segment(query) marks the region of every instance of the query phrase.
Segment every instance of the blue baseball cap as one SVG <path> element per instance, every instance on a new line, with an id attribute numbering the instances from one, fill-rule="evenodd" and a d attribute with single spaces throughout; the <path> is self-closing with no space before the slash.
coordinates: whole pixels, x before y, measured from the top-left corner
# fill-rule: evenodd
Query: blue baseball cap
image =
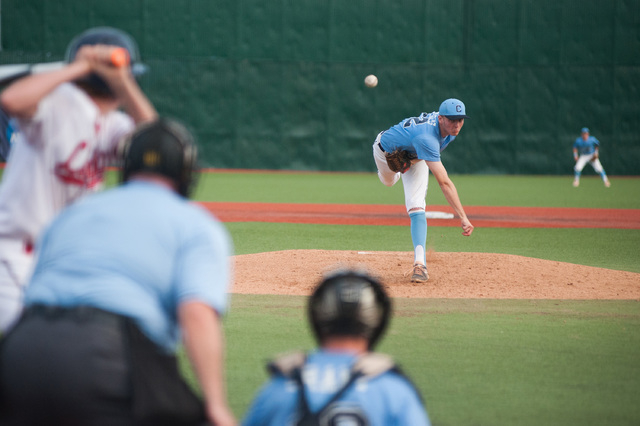
<path id="1" fill-rule="evenodd" d="M 583 127 L 581 130 L 582 133 L 589 133 L 589 129 L 587 127 Z"/>
<path id="2" fill-rule="evenodd" d="M 450 119 L 458 119 L 469 118 L 466 114 L 465 106 L 463 102 L 459 100 L 454 98 L 450 98 L 442 102 L 439 109 L 439 114 L 446 117 Z"/>

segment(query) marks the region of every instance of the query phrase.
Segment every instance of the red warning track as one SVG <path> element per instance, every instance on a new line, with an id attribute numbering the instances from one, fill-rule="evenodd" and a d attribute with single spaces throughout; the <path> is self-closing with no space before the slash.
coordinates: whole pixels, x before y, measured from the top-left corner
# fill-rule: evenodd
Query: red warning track
<path id="1" fill-rule="evenodd" d="M 403 205 L 356 205 L 332 204 L 259 203 L 203 202 L 202 204 L 224 222 L 261 222 L 319 224 L 404 226 L 410 223 Z M 553 208 L 465 206 L 466 213 L 476 227 L 550 228 L 599 228 L 640 229 L 640 210 L 625 209 Z M 429 226 L 460 226 L 459 219 L 428 219 Z M 450 206 L 427 206 L 427 212 L 435 212 L 454 213 Z"/>

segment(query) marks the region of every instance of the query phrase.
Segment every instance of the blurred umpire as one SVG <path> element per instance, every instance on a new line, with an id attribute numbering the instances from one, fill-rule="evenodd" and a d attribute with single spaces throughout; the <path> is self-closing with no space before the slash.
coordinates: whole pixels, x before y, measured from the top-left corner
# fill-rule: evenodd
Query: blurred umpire
<path id="1" fill-rule="evenodd" d="M 247 426 L 265 425 L 274 426 L 293 425 L 302 426 L 323 425 L 378 426 L 399 425 L 426 426 L 430 422 L 418 391 L 396 366 L 388 355 L 371 352 L 386 329 L 391 312 L 391 302 L 381 284 L 368 274 L 354 270 L 339 270 L 325 277 L 308 300 L 308 317 L 320 348 L 310 353 L 296 352 L 281 356 L 267 366 L 272 378 L 260 391 L 254 400 L 243 422 Z"/>
<path id="2" fill-rule="evenodd" d="M 2 424 L 39 425 L 232 425 L 235 421 L 226 401 L 223 372 L 223 334 L 220 316 L 226 311 L 230 274 L 231 242 L 223 226 L 203 210 L 187 201 L 194 182 L 197 153 L 191 134 L 176 121 L 161 119 L 137 128 L 121 146 L 123 186 L 86 198 L 64 211 L 45 232 L 38 248 L 38 262 L 25 295 L 25 312 L 17 324 L 4 338 L 0 352 L 0 387 L 6 419 Z M 195 396 L 179 374 L 176 353 L 181 337 L 203 393 L 204 402 Z"/>

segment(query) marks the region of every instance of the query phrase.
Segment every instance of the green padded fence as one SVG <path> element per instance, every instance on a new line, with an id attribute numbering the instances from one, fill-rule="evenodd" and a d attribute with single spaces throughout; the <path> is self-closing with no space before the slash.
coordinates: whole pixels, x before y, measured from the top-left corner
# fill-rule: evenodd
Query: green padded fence
<path id="1" fill-rule="evenodd" d="M 466 103 L 469 116 L 458 140 L 443 153 L 443 161 L 450 173 L 572 174 L 571 145 L 584 125 L 601 141 L 601 159 L 609 175 L 640 175 L 640 0 L 124 0 L 5 0 L 1 2 L 1 64 L 60 60 L 71 37 L 90 26 L 107 25 L 123 28 L 134 36 L 151 71 L 140 83 L 160 112 L 185 121 L 199 137 L 206 166 L 225 168 L 374 171 L 370 147 L 376 134 L 406 117 L 436 110 L 443 99 L 456 96 Z M 367 89 L 362 80 L 371 72 L 379 77 L 379 87 Z"/>

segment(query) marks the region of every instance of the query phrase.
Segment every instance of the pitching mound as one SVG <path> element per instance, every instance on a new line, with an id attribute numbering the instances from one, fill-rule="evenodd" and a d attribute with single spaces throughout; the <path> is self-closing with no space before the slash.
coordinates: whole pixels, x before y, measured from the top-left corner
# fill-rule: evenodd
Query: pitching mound
<path id="1" fill-rule="evenodd" d="M 413 256 L 413 252 L 373 252 L 306 250 L 287 250 L 274 252 L 235 256 L 235 282 L 232 292 L 243 294 L 309 295 L 324 273 L 340 265 L 363 267 L 380 278 L 392 297 L 425 298 L 484 298 L 507 299 L 627 299 L 640 300 L 640 274 L 511 255 L 476 253 L 426 253 L 430 279 L 426 284 L 409 283 Z"/>

